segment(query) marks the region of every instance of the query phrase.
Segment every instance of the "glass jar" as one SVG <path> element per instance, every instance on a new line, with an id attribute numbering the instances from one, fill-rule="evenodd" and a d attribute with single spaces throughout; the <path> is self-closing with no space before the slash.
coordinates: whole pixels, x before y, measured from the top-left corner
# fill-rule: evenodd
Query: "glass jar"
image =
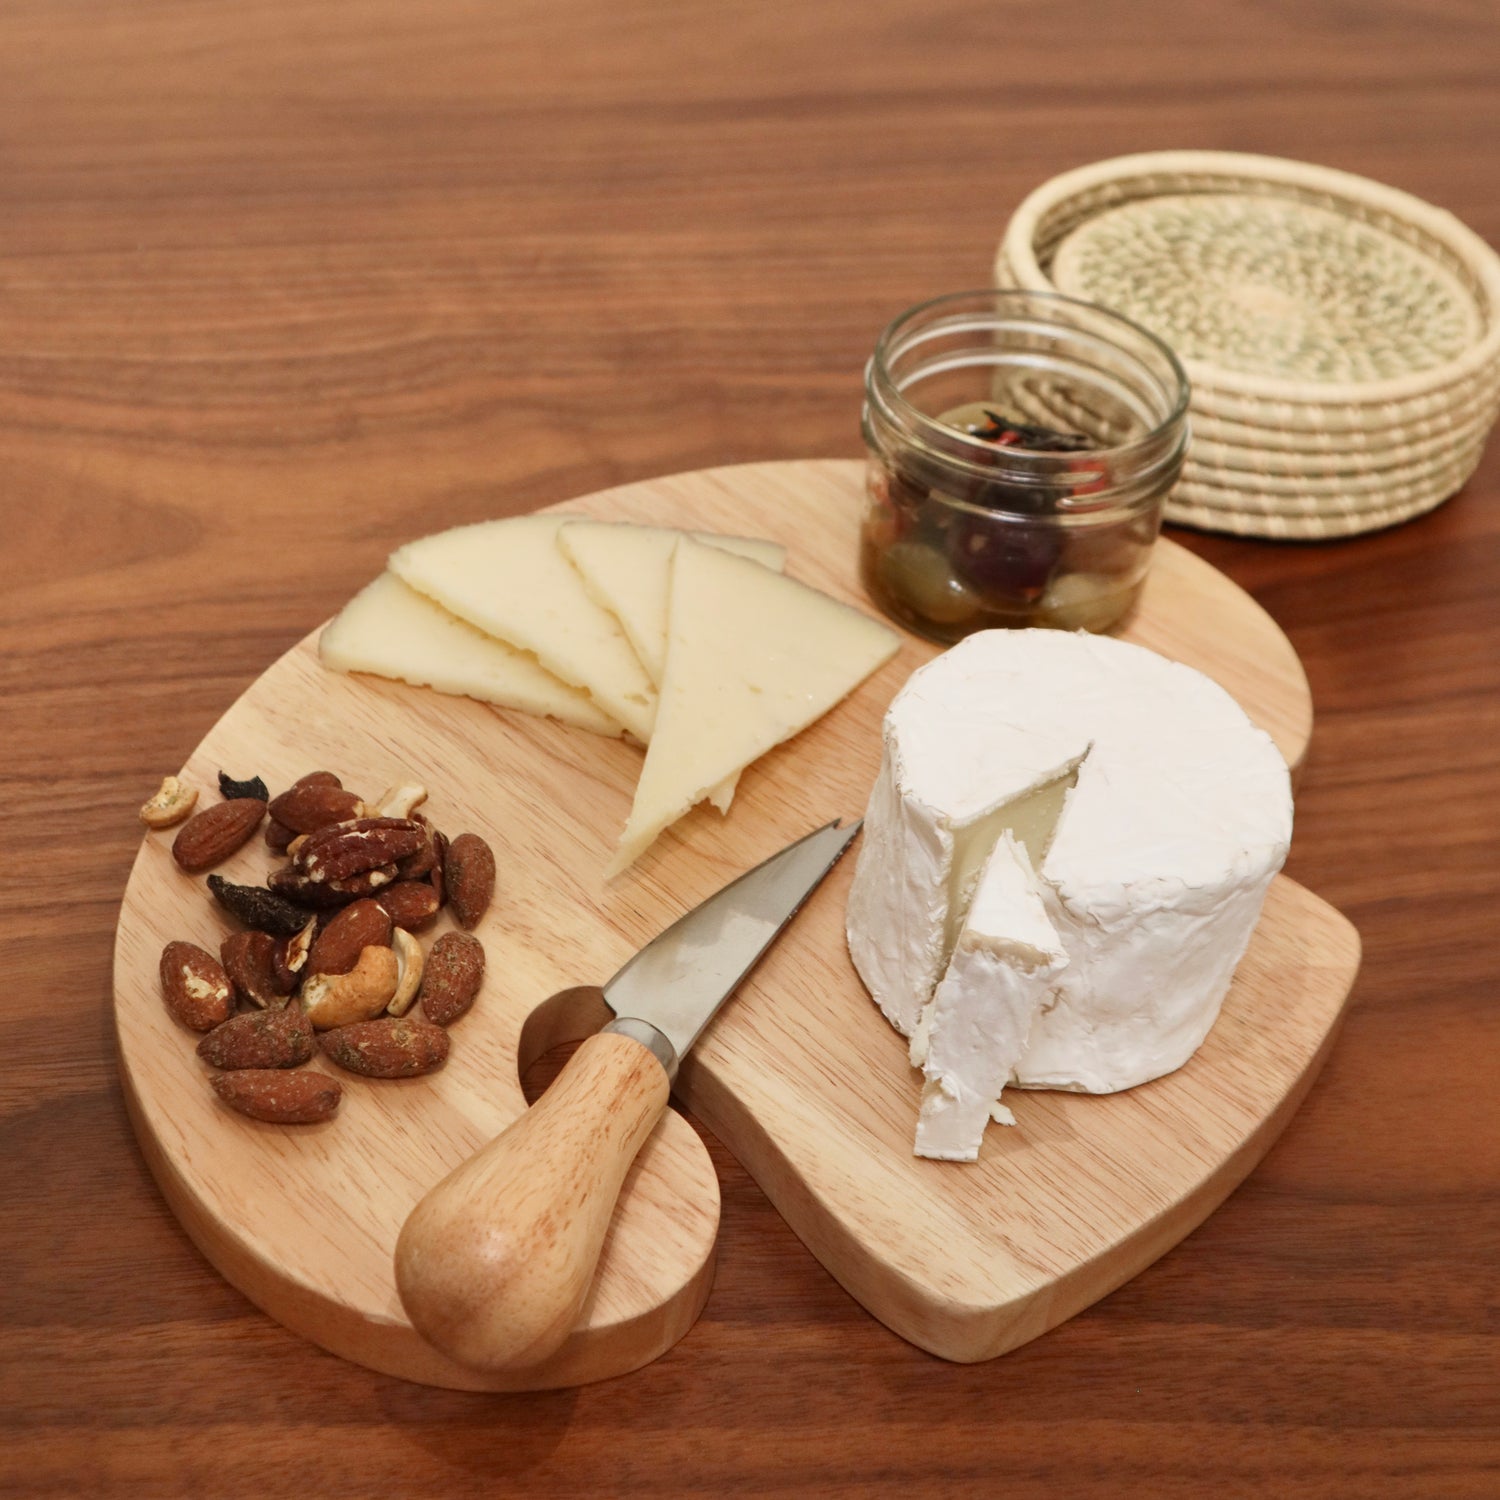
<path id="1" fill-rule="evenodd" d="M 921 634 L 948 644 L 974 631 L 1001 626 L 1037 626 L 1104 631 L 1125 619 L 1140 594 L 1167 496 L 1179 476 L 1188 439 L 1188 379 L 1171 349 L 1143 328 L 1098 306 L 1056 294 L 985 290 L 941 297 L 909 309 L 883 330 L 867 368 L 863 431 L 869 454 L 866 510 L 861 531 L 861 573 L 865 586 L 888 615 Z"/>

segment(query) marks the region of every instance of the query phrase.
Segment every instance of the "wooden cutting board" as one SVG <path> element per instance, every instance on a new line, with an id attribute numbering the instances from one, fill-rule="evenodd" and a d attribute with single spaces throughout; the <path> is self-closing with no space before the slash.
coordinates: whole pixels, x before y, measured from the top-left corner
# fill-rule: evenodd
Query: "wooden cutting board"
<path id="1" fill-rule="evenodd" d="M 209 789 L 220 767 L 280 789 L 310 769 L 328 768 L 371 797 L 408 770 L 432 789 L 427 811 L 444 832 L 479 831 L 500 856 L 498 897 L 479 930 L 490 964 L 480 1003 L 454 1027 L 451 1061 L 433 1077 L 384 1084 L 348 1077 L 340 1115 L 321 1127 L 267 1127 L 227 1112 L 211 1095 L 191 1037 L 165 1015 L 155 971 L 162 946 L 181 937 L 214 949 L 229 928 L 202 885 L 171 863 L 171 832 L 146 836 L 124 899 L 116 948 L 116 1013 L 122 1073 L 140 1144 L 173 1210 L 221 1273 L 285 1325 L 343 1356 L 421 1382 L 475 1389 L 541 1388 L 620 1374 L 661 1354 L 691 1326 L 711 1286 L 718 1188 L 702 1142 L 669 1110 L 630 1176 L 582 1322 L 560 1354 L 523 1377 L 493 1378 L 456 1366 L 425 1345 L 408 1325 L 394 1291 L 390 1257 L 401 1222 L 422 1193 L 526 1107 L 517 1076 L 544 1049 L 598 1027 L 598 985 L 659 930 L 738 873 L 829 818 L 860 816 L 878 766 L 880 717 L 907 675 L 938 649 L 908 635 L 898 656 L 829 716 L 749 769 L 727 818 L 703 807 L 667 833 L 633 870 L 608 885 L 600 878 L 630 803 L 642 752 L 626 743 L 376 679 L 339 677 L 318 665 L 313 635 L 271 666 L 212 729 L 182 774 Z M 1036 1336 L 1131 1277 L 1200 1222 L 1252 1168 L 1296 1107 L 1329 1047 L 1359 960 L 1354 929 L 1318 897 L 1279 877 L 1218 1024 L 1199 1054 L 1177 1074 L 1121 1095 L 1016 1094 L 1017 1129 L 991 1128 L 977 1165 L 924 1162 L 910 1154 L 920 1080 L 851 969 L 841 928 L 853 857 L 830 877 L 684 1064 L 677 1093 L 741 1159 L 824 1266 L 896 1333 L 950 1360 L 983 1360 Z M 628 485 L 559 508 L 582 514 L 769 536 L 789 545 L 788 573 L 867 608 L 854 577 L 862 466 L 835 461 L 739 466 Z M 1129 638 L 1199 667 L 1230 689 L 1296 765 L 1305 750 L 1312 717 L 1304 675 L 1288 641 L 1250 598 L 1185 550 L 1163 541 Z M 261 880 L 270 862 L 258 839 L 221 869 L 231 879 Z"/>

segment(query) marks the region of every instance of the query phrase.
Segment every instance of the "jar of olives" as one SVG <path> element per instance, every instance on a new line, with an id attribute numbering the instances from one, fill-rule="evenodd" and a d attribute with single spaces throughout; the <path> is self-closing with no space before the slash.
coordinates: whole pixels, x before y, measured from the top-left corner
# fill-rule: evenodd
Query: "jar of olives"
<path id="1" fill-rule="evenodd" d="M 861 531 L 861 574 L 868 591 L 888 614 L 913 630 L 945 643 L 996 626 L 1037 626 L 1104 631 L 1126 618 L 1140 594 L 1167 496 L 1180 473 L 1188 439 L 1188 379 L 1172 350 L 1146 330 L 1096 305 L 1048 292 L 982 291 L 944 296 L 908 310 L 883 330 L 867 368 L 863 429 L 869 453 L 867 503 Z"/>

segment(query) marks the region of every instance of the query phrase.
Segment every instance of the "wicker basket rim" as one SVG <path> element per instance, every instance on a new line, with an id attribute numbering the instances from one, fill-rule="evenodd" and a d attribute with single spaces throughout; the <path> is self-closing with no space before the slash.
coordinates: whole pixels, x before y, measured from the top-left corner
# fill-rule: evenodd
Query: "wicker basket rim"
<path id="1" fill-rule="evenodd" d="M 1248 181 L 1320 195 L 1323 205 L 1339 212 L 1359 204 L 1412 224 L 1449 248 L 1473 276 L 1482 294 L 1486 332 L 1458 356 L 1431 370 L 1376 382 L 1333 384 L 1281 380 L 1271 376 L 1239 374 L 1193 360 L 1183 360 L 1196 387 L 1200 382 L 1246 396 L 1309 406 L 1390 403 L 1428 396 L 1475 377 L 1492 377 L 1500 356 L 1500 256 L 1455 216 L 1401 190 L 1352 173 L 1288 159 L 1245 153 L 1202 151 L 1171 151 L 1127 155 L 1093 163 L 1056 176 L 1032 191 L 1015 211 L 1002 239 L 995 267 L 1002 280 L 1007 268 L 1021 286 L 1034 290 L 1056 290 L 1038 262 L 1035 250 L 1036 231 L 1041 217 L 1072 197 L 1107 186 L 1174 176 L 1200 184 L 1174 183 L 1170 191 L 1231 191 Z"/>

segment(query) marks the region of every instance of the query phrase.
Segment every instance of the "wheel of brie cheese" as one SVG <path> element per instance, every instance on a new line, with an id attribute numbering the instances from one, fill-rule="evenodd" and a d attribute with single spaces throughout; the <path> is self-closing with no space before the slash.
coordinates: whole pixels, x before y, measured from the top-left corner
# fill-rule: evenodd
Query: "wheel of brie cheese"
<path id="1" fill-rule="evenodd" d="M 1186 1063 L 1209 1033 L 1291 839 L 1292 804 L 1288 769 L 1273 742 L 1219 685 L 1192 669 L 1110 637 L 1040 630 L 976 633 L 911 675 L 885 718 L 882 767 L 871 798 L 847 912 L 848 943 L 855 966 L 886 1018 L 912 1041 L 912 1062 L 926 1074 L 916 1134 L 916 1154 L 952 1160 L 975 1160 L 987 1121 L 1010 1118 L 998 1097 L 1007 1084 L 1108 1094 L 1158 1077 Z"/>

